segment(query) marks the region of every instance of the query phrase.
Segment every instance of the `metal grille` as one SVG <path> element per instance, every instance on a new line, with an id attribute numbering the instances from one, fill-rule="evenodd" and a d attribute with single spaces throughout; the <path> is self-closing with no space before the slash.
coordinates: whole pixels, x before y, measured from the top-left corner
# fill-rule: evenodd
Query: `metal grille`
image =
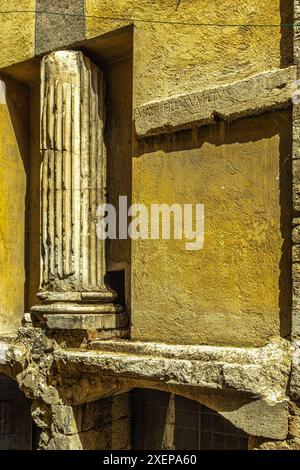
<path id="1" fill-rule="evenodd" d="M 236 427 L 218 413 L 204 406 L 193 401 L 178 396 L 175 399 L 176 407 L 175 443 L 177 441 L 177 449 L 186 450 L 186 449 L 213 450 L 239 450 L 248 448 L 248 435 Z M 194 447 L 184 447 L 183 445 L 188 446 L 192 443 Z"/>
<path id="2" fill-rule="evenodd" d="M 0 435 L 6 435 L 13 434 L 15 430 L 16 423 L 15 416 L 15 410 L 13 404 L 13 402 L 8 400 L 3 400 L 5 401 L 0 401 Z"/>
<path id="3" fill-rule="evenodd" d="M 30 410 L 31 403 L 19 389 L 16 382 L 4 375 L 0 373 L 0 450 L 28 450 L 32 449 L 32 422 Z"/>
<path id="4" fill-rule="evenodd" d="M 168 393 L 152 390 L 135 389 L 133 393 L 132 402 L 133 426 L 133 449 L 157 450 L 164 449 L 187 450 L 246 450 L 248 446 L 248 435 L 234 426 L 219 414 L 196 402 L 179 396 L 173 397 Z M 167 434 L 168 440 L 164 439 Z"/>

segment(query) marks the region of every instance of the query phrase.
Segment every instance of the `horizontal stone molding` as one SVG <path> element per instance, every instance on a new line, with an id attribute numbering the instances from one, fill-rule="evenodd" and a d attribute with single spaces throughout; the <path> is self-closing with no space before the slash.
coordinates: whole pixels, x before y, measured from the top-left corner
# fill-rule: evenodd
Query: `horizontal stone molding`
<path id="1" fill-rule="evenodd" d="M 49 329 L 56 330 L 111 330 L 117 328 L 124 328 L 128 326 L 128 317 L 126 312 L 118 312 L 116 309 L 112 312 L 108 312 L 101 313 L 101 310 L 97 310 L 96 314 L 94 313 L 91 314 L 87 312 L 81 314 L 76 312 L 76 315 L 60 313 L 52 314 L 44 314 L 43 319 Z"/>
<path id="2" fill-rule="evenodd" d="M 293 93 L 296 89 L 294 82 L 296 78 L 296 67 L 292 66 L 284 69 L 277 69 L 257 74 L 248 78 L 229 84 L 173 97 L 158 101 L 148 103 L 137 108 L 135 112 L 135 125 L 137 136 L 143 137 L 203 126 L 222 120 L 229 122 L 242 117 L 257 115 L 270 110 L 285 108 L 291 105 Z"/>
<path id="3" fill-rule="evenodd" d="M 42 291 L 37 294 L 37 297 L 45 303 L 48 302 L 89 302 L 89 301 L 93 302 L 97 301 L 106 302 L 111 302 L 116 300 L 117 296 L 115 292 L 111 290 L 107 287 L 106 290 L 98 292 L 74 292 L 70 291 L 64 292 L 46 292 Z"/>
<path id="4" fill-rule="evenodd" d="M 71 303 L 59 303 L 57 302 L 53 304 L 49 304 L 39 305 L 32 307 L 31 311 L 33 315 L 44 314 L 64 314 L 68 315 L 83 314 L 102 314 L 119 313 L 123 311 L 123 307 L 122 306 L 110 303 L 98 304 L 88 304 L 82 305 Z"/>
<path id="5" fill-rule="evenodd" d="M 89 351 L 80 351 L 58 350 L 55 354 L 56 360 L 70 365 L 80 361 L 83 370 L 96 366 L 100 373 L 124 378 L 129 377 L 144 380 L 157 380 L 184 386 L 198 387 L 203 390 L 230 390 L 265 399 L 271 405 L 285 399 L 287 382 L 290 369 L 291 351 L 290 344 L 283 340 L 280 340 L 259 348 L 239 348 L 215 346 L 171 345 L 151 343 L 121 341 L 107 342 L 97 341 L 91 344 Z"/>
<path id="6" fill-rule="evenodd" d="M 164 390 L 196 400 L 216 410 L 235 425 L 251 435 L 262 436 L 280 440 L 286 438 L 288 431 L 288 402 L 286 394 L 291 362 L 291 349 L 288 341 L 280 340 L 259 348 L 236 348 L 226 347 L 169 345 L 153 343 L 133 343 L 126 341 L 103 342 L 99 340 L 90 346 L 94 350 L 83 351 L 57 350 L 54 354 L 56 365 L 60 374 L 67 379 L 69 374 L 73 375 L 77 369 L 81 371 L 82 377 L 99 376 L 102 382 L 101 392 L 105 397 L 115 387 L 117 392 L 136 387 L 143 387 Z M 76 400 L 80 399 L 77 393 Z"/>
<path id="7" fill-rule="evenodd" d="M 98 400 L 105 397 L 122 393 L 136 387 L 157 389 L 180 395 L 199 402 L 217 411 L 236 426 L 250 435 L 282 440 L 288 435 L 289 401 L 287 394 L 290 374 L 293 349 L 289 341 L 279 339 L 270 343 L 263 347 L 253 348 L 223 347 L 187 345 L 169 345 L 156 343 L 133 342 L 124 340 L 104 341 L 95 341 L 86 345 L 84 349 L 62 349 L 55 340 L 46 337 L 39 328 L 21 328 L 18 338 L 11 339 L 5 347 L 5 364 L 0 365 L 0 371 L 5 373 L 9 372 L 16 378 L 20 387 L 30 399 L 38 399 L 50 405 L 66 405 L 75 406 Z M 53 322 L 58 314 L 49 316 Z M 65 314 L 64 321 L 72 318 Z"/>

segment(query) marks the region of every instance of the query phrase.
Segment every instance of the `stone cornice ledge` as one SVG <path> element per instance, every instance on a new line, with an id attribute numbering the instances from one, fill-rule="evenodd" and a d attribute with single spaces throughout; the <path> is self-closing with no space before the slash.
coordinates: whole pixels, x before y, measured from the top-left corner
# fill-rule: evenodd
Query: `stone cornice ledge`
<path id="1" fill-rule="evenodd" d="M 292 375 L 293 387 L 293 394 L 297 396 L 298 373 L 296 352 L 300 349 L 287 340 L 281 339 L 275 340 L 263 347 L 247 348 L 213 346 L 173 345 L 154 343 L 124 341 L 96 341 L 87 346 L 88 349 L 62 349 L 55 340 L 48 337 L 38 328 L 20 328 L 17 338 L 0 338 L 0 371 L 16 379 L 20 387 L 30 399 L 54 407 L 62 405 L 75 406 L 127 391 L 136 387 L 152 388 L 170 392 L 195 400 L 217 411 L 235 425 L 251 435 L 281 440 L 285 439 L 289 431 L 289 384 L 292 361 L 292 354 L 295 369 Z"/>
<path id="2" fill-rule="evenodd" d="M 279 340 L 259 348 L 241 348 L 214 346 L 176 345 L 142 342 L 131 342 L 126 341 L 98 341 L 92 344 L 89 350 L 79 350 L 59 349 L 54 352 L 56 362 L 71 368 L 73 364 L 81 363 L 81 371 L 89 372 L 96 368 L 101 374 L 115 377 L 151 381 L 161 381 L 165 383 L 199 388 L 203 391 L 214 391 L 223 390 L 234 391 L 258 398 L 262 398 L 271 405 L 286 398 L 286 388 L 291 365 L 291 350 L 288 342 Z"/>
<path id="3" fill-rule="evenodd" d="M 276 439 L 284 439 L 288 431 L 288 404 L 286 393 L 291 365 L 291 350 L 290 343 L 284 340 L 278 340 L 260 348 L 237 348 L 227 347 L 167 345 L 163 344 L 121 341 L 107 342 L 97 342 L 92 345 L 93 350 L 55 350 L 54 359 L 61 376 L 66 378 L 65 387 L 69 383 L 68 376 L 73 377 L 76 370 L 82 373 L 82 383 L 77 381 L 76 400 L 80 400 L 80 396 L 86 386 L 87 376 L 93 377 L 94 384 L 97 376 L 103 383 L 103 394 L 105 394 L 105 382 L 114 386 L 115 391 L 139 387 L 155 388 L 180 394 L 199 401 L 218 411 L 234 424 L 252 435 L 259 435 Z"/>
<path id="4" fill-rule="evenodd" d="M 148 103 L 137 108 L 135 112 L 135 129 L 138 137 L 143 137 L 197 127 L 210 124 L 220 120 L 229 121 L 248 116 L 257 115 L 270 110 L 285 108 L 292 104 L 292 94 L 295 89 L 293 82 L 297 79 L 295 66 L 282 69 L 277 69 L 257 74 L 248 78 L 225 85 L 221 85 L 213 88 L 181 95 L 158 101 Z"/>

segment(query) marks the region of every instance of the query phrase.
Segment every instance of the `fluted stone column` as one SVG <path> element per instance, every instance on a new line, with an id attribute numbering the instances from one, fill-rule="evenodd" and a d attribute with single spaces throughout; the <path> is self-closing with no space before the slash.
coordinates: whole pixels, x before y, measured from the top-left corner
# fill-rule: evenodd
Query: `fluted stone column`
<path id="1" fill-rule="evenodd" d="M 106 181 L 106 151 L 103 134 L 105 117 L 104 84 L 102 72 L 87 58 L 81 52 L 67 51 L 58 51 L 43 58 L 41 69 L 41 150 L 42 154 L 41 179 L 41 281 L 38 295 L 43 304 L 32 307 L 32 311 L 34 315 L 44 319 L 50 328 L 114 328 L 126 326 L 127 321 L 126 316 L 121 307 L 113 303 L 117 294 L 104 284 L 105 269 L 105 241 L 97 238 L 96 227 L 96 211 L 99 204 L 105 203 Z"/>

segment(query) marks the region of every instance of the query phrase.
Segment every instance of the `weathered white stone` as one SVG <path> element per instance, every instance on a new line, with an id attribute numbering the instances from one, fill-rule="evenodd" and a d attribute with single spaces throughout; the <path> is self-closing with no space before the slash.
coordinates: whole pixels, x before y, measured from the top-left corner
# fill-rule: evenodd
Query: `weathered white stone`
<path id="1" fill-rule="evenodd" d="M 292 397 L 296 400 L 300 400 L 300 341 L 293 341 L 292 365 L 291 375 L 290 386 L 290 390 Z"/>
<path id="2" fill-rule="evenodd" d="M 103 313 L 91 314 L 87 313 L 83 314 L 74 314 L 76 315 L 69 314 L 57 313 L 54 315 L 48 314 L 44 315 L 45 321 L 48 328 L 53 329 L 61 329 L 66 330 L 70 329 L 85 330 L 109 330 L 117 328 L 124 328 L 128 326 L 128 318 L 126 313 L 122 312 L 116 315 L 116 311 L 112 313 Z"/>
<path id="3" fill-rule="evenodd" d="M 41 72 L 41 150 L 43 159 L 41 173 L 42 229 L 42 249 L 41 290 L 56 292 L 105 290 L 104 280 L 105 270 L 105 242 L 96 237 L 96 211 L 99 204 L 105 203 L 106 173 L 106 150 L 103 137 L 105 113 L 104 100 L 104 84 L 102 72 L 87 58 L 81 52 L 69 51 L 57 51 L 43 58 Z"/>
<path id="4" fill-rule="evenodd" d="M 232 411 L 219 411 L 223 416 L 231 421 L 236 426 L 242 429 L 249 435 L 263 436 L 275 439 L 286 439 L 288 432 L 288 420 L 289 416 L 288 409 L 288 401 L 286 400 L 273 405 L 269 405 L 262 400 L 255 400 L 243 405 Z"/>
<path id="5" fill-rule="evenodd" d="M 144 380 L 158 380 L 177 385 L 197 387 L 203 390 L 236 390 L 245 394 L 263 398 L 270 404 L 274 404 L 285 399 L 286 395 L 286 385 L 290 367 L 291 352 L 288 343 L 282 340 L 260 348 L 239 348 L 200 346 L 178 346 L 150 343 L 108 342 L 97 342 L 97 351 L 75 351 L 59 350 L 55 352 L 56 361 L 71 365 L 80 362 L 83 370 L 96 366 L 102 374 L 108 374 L 117 377 L 129 377 Z"/>
<path id="6" fill-rule="evenodd" d="M 105 258 L 105 240 L 101 240 L 97 235 L 97 207 L 106 202 L 106 170 L 107 162 L 104 138 L 105 106 L 104 99 L 104 81 L 102 71 L 79 51 L 58 51 L 45 56 L 42 61 L 41 72 L 41 150 L 42 156 L 41 179 L 41 281 L 38 296 L 43 302 L 31 308 L 32 314 L 50 328 L 68 328 L 73 329 L 96 328 L 103 329 L 115 328 L 118 324 L 125 326 L 125 312 L 121 317 L 117 318 L 122 309 L 112 303 L 116 298 L 116 293 L 105 284 L 104 279 L 106 273 Z M 50 318 L 50 314 L 60 314 L 55 320 Z M 103 313 L 108 315 L 104 320 Z"/>
<path id="7" fill-rule="evenodd" d="M 62 376 L 73 370 L 80 368 L 82 375 L 98 375 L 102 380 L 109 379 L 110 386 L 115 383 L 123 390 L 135 387 L 157 388 L 186 396 L 204 403 L 217 410 L 236 425 L 250 434 L 284 440 L 288 432 L 288 409 L 286 399 L 286 389 L 290 370 L 291 350 L 287 341 L 281 340 L 260 348 L 239 348 L 200 346 L 178 346 L 150 343 L 132 343 L 123 341 L 105 342 L 98 342 L 92 346 L 98 349 L 91 351 L 75 351 L 59 350 L 55 352 L 55 360 L 59 371 Z M 238 402 L 228 410 L 229 403 Z M 212 397 L 219 396 L 217 400 Z M 82 386 L 78 385 L 82 391 Z"/>
<path id="8" fill-rule="evenodd" d="M 166 391 L 195 400 L 217 411 L 238 427 L 252 435 L 281 440 L 287 437 L 289 412 L 287 404 L 287 394 L 290 375 L 292 353 L 289 341 L 281 339 L 259 348 L 246 348 L 176 345 L 122 341 L 98 341 L 93 343 L 91 350 L 74 349 L 70 350 L 62 349 L 36 328 L 24 328 L 19 339 L 7 345 L 6 365 L 0 366 L 0 371 L 8 368 L 13 371 L 21 388 L 29 398 L 44 404 L 35 419 L 45 419 L 44 407 L 50 406 L 53 414 L 56 406 L 77 406 L 103 398 L 125 392 L 135 387 L 150 388 Z M 59 415 L 54 420 L 59 427 Z M 57 433 L 56 438 L 61 439 Z"/>
<path id="9" fill-rule="evenodd" d="M 285 69 L 277 69 L 255 75 L 243 80 L 209 89 L 193 92 L 187 95 L 181 95 L 155 102 L 148 103 L 137 108 L 135 112 L 135 126 L 137 135 L 141 137 L 175 131 L 182 129 L 198 127 L 212 123 L 217 120 L 231 121 L 246 116 L 257 115 L 270 110 L 291 106 L 294 88 L 293 83 L 296 79 L 296 68 L 292 66 Z"/>
<path id="10" fill-rule="evenodd" d="M 4 81 L 0 80 L 0 104 L 6 104 L 6 86 Z"/>
<path id="11" fill-rule="evenodd" d="M 8 347 L 7 343 L 0 341 L 0 364 L 6 364 L 7 360 L 6 354 L 7 356 Z"/>

